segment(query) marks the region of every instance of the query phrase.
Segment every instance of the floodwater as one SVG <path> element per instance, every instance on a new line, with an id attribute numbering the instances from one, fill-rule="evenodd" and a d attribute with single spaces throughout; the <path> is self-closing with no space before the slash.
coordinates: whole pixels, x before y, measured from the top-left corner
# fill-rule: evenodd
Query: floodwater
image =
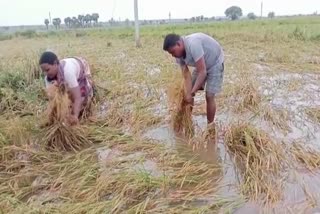
<path id="1" fill-rule="evenodd" d="M 227 108 L 219 109 L 216 118 L 216 139 L 205 139 L 200 136 L 206 129 L 207 123 L 206 116 L 202 113 L 196 113 L 193 117 L 194 124 L 196 131 L 196 135 L 195 139 L 199 139 L 196 147 L 187 139 L 174 132 L 170 125 L 170 120 L 166 105 L 166 97 L 164 91 L 161 91 L 161 101 L 155 108 L 153 112 L 159 116 L 164 116 L 164 124 L 151 128 L 144 133 L 144 138 L 154 140 L 164 145 L 169 149 L 173 149 L 177 151 L 179 155 L 187 160 L 198 160 L 220 168 L 221 172 L 218 176 L 219 182 L 215 186 L 221 186 L 217 193 L 225 197 L 241 196 L 239 189 L 238 173 L 233 161 L 226 150 L 224 143 L 224 127 L 235 121 L 250 121 L 253 125 L 269 134 L 269 136 L 278 142 L 291 143 L 295 141 L 320 146 L 320 125 L 311 120 L 304 111 L 309 108 L 319 108 L 320 104 L 320 93 L 319 76 L 312 74 L 301 74 L 281 73 L 279 74 L 264 74 L 257 77 L 260 83 L 259 92 L 267 99 L 263 101 L 268 103 L 273 110 L 282 110 L 288 112 L 288 119 L 286 118 L 289 129 L 285 131 L 277 129 L 268 121 L 260 117 L 253 117 L 253 112 L 245 112 L 240 115 Z M 239 214 L 246 213 L 320 213 L 320 171 L 314 171 L 312 172 L 301 167 L 301 169 L 290 169 L 286 172 L 287 176 L 283 190 L 283 199 L 280 201 L 267 207 L 260 205 L 260 202 L 248 201 L 241 207 L 233 212 Z M 148 160 L 133 167 L 136 170 L 144 170 L 154 176 L 159 176 L 159 171 L 156 164 L 150 160 Z M 204 97 L 202 93 L 201 96 L 196 96 L 195 105 L 201 106 L 203 112 Z M 205 203 L 209 204 L 213 200 L 209 198 L 200 201 L 199 206 Z M 107 151 L 109 158 L 112 157 L 114 152 Z M 290 90 L 286 87 L 290 85 Z"/>
<path id="2" fill-rule="evenodd" d="M 165 144 L 168 148 L 175 149 L 181 157 L 185 158 L 186 161 L 192 158 L 221 168 L 222 173 L 216 176 L 220 176 L 220 183 L 214 184 L 221 187 L 217 194 L 220 194 L 224 197 L 241 196 L 237 187 L 239 187 L 239 183 L 237 176 L 236 168 L 226 150 L 223 139 L 224 132 L 223 127 L 219 125 L 216 128 L 217 137 L 213 141 L 212 139 L 202 143 L 206 143 L 206 146 L 200 146 L 196 148 L 188 144 L 188 140 L 180 137 L 171 129 L 170 125 L 166 124 L 149 130 L 144 134 L 145 138 L 156 140 L 160 143 Z M 233 212 L 238 214 L 257 213 L 316 213 L 320 211 L 320 189 L 320 174 L 315 172 L 311 172 L 306 169 L 299 169 L 288 172 L 289 175 L 283 190 L 283 198 L 281 201 L 267 207 L 263 206 L 258 202 L 247 201 L 245 204 Z M 197 130 L 196 134 L 206 129 L 206 117 L 200 115 L 192 117 Z M 225 115 L 218 115 L 217 118 L 218 124 L 220 120 L 225 118 Z M 206 203 L 210 204 L 213 200 L 207 199 Z M 204 203 L 203 200 L 199 206 Z M 290 137 L 290 134 L 285 137 Z"/>

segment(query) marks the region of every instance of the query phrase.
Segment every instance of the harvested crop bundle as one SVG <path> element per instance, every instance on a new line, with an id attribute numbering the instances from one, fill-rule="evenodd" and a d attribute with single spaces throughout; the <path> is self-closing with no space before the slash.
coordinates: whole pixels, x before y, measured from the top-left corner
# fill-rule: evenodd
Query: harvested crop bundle
<path id="1" fill-rule="evenodd" d="M 243 193 L 253 199 L 263 198 L 267 201 L 271 201 L 273 202 L 278 200 L 282 197 L 280 193 L 283 186 L 281 175 L 281 170 L 284 165 L 287 164 L 284 150 L 282 144 L 273 142 L 266 133 L 258 130 L 247 123 L 241 124 L 232 124 L 226 133 L 225 144 L 226 142 L 227 149 L 231 157 L 233 157 L 235 164 L 239 172 L 241 180 L 241 189 Z"/>
<path id="2" fill-rule="evenodd" d="M 42 139 L 45 143 L 46 147 L 51 150 L 76 151 L 80 150 L 82 147 L 90 145 L 91 143 L 85 136 L 83 130 L 79 127 L 73 127 L 68 124 L 68 118 L 71 114 L 70 101 L 68 94 L 64 85 L 60 85 L 59 87 L 53 86 L 48 89 L 49 100 L 49 104 L 47 110 L 47 123 L 44 131 L 44 135 Z"/>
<path id="3" fill-rule="evenodd" d="M 170 85 L 167 92 L 169 101 L 169 107 L 171 112 L 172 124 L 173 127 L 176 132 L 180 133 L 184 133 L 185 135 L 190 137 L 194 135 L 194 130 L 192 118 L 192 105 L 188 103 L 186 103 L 184 99 L 185 91 L 184 82 L 179 79 L 178 79 Z"/>

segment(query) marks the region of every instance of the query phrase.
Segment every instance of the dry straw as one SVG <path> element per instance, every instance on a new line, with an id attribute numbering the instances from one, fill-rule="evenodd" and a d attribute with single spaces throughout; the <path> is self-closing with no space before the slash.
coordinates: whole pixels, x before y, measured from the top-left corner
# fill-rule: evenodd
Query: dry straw
<path id="1" fill-rule="evenodd" d="M 237 167 L 239 170 L 241 181 L 242 179 L 241 189 L 243 193 L 253 199 L 263 199 L 267 202 L 271 202 L 278 201 L 281 197 L 282 181 L 280 178 L 282 165 L 286 164 L 285 154 L 281 144 L 274 143 L 267 134 L 258 130 L 247 123 L 242 123 L 238 124 L 232 124 L 227 131 L 225 140 L 228 151 L 233 158 Z"/>
<path id="2" fill-rule="evenodd" d="M 179 133 L 183 133 L 186 136 L 193 136 L 194 134 L 194 128 L 192 118 L 192 105 L 185 102 L 184 96 L 185 94 L 185 90 L 184 81 L 178 78 L 177 77 L 169 86 L 167 91 L 170 111 L 171 111 L 172 125 L 175 131 Z"/>
<path id="3" fill-rule="evenodd" d="M 48 94 L 50 98 L 48 107 L 47 109 L 48 121 L 45 128 L 43 140 L 48 149 L 68 151 L 78 151 L 82 147 L 90 145 L 92 143 L 86 138 L 82 129 L 78 127 L 71 127 L 68 123 L 68 119 L 71 113 L 70 101 L 65 85 L 61 84 L 59 87 L 53 86 L 48 89 Z"/>

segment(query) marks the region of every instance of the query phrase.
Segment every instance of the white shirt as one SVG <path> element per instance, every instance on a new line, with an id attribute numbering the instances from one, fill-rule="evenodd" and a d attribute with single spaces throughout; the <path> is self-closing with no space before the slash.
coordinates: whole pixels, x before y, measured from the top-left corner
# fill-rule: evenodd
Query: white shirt
<path id="1" fill-rule="evenodd" d="M 67 58 L 60 61 L 60 63 L 63 63 L 64 61 L 64 68 L 63 66 L 64 72 L 64 80 L 68 87 L 69 88 L 74 88 L 79 86 L 78 80 L 80 75 L 81 69 L 81 67 L 78 60 L 73 58 Z M 50 84 L 50 82 L 45 77 L 45 82 L 47 88 Z"/>

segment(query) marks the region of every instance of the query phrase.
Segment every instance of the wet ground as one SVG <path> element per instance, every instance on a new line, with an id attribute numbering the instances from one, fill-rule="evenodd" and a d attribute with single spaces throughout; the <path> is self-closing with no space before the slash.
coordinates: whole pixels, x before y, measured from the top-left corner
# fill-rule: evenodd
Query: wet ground
<path id="1" fill-rule="evenodd" d="M 238 183 L 236 170 L 234 165 L 224 146 L 223 141 L 222 130 L 218 135 L 218 142 L 209 142 L 206 147 L 199 147 L 195 149 L 185 141 L 181 140 L 181 138 L 177 137 L 170 127 L 170 125 L 162 125 L 162 126 L 149 130 L 145 135 L 146 138 L 153 139 L 165 144 L 170 148 L 173 148 L 177 150 L 181 156 L 188 160 L 193 158 L 221 167 L 221 174 L 219 175 L 220 183 L 216 185 L 221 186 L 219 191 L 224 197 L 239 196 Z M 270 207 L 264 207 L 255 202 L 247 202 L 234 213 L 240 214 L 255 213 L 292 213 L 289 208 L 293 209 L 293 213 L 316 213 L 320 200 L 319 188 L 320 186 L 320 174 L 315 172 L 311 172 L 305 169 L 300 169 L 302 170 L 289 172 L 288 182 L 286 184 L 284 190 L 284 200 Z M 204 126 L 206 119 L 204 116 L 198 116 L 193 118 L 196 124 L 200 125 L 204 130 L 206 126 Z M 208 199 L 206 203 L 210 203 L 210 199 Z M 315 200 L 311 206 L 311 200 Z M 296 210 L 292 208 L 296 206 Z"/>
<path id="2" fill-rule="evenodd" d="M 204 141 L 201 135 L 206 131 L 207 126 L 204 92 L 199 93 L 195 98 L 195 105 L 193 119 L 196 132 L 196 138 L 201 139 L 196 146 L 190 144 L 190 140 L 180 136 L 171 128 L 167 102 L 167 97 L 163 89 L 157 91 L 160 104 L 149 108 L 154 114 L 163 118 L 162 124 L 144 131 L 143 138 L 153 140 L 166 146 L 170 150 L 175 149 L 179 155 L 187 160 L 193 159 L 217 166 L 221 169 L 221 173 L 217 175 L 219 182 L 215 185 L 220 186 L 218 193 L 226 197 L 240 196 L 238 176 L 236 168 L 227 151 L 224 144 L 224 138 L 225 128 L 234 121 L 248 121 L 258 128 L 266 132 L 277 142 L 291 143 L 296 142 L 300 142 L 314 145 L 319 148 L 320 138 L 320 124 L 316 123 L 306 114 L 306 110 L 320 107 L 320 83 L 318 75 L 309 73 L 301 74 L 282 72 L 274 73 L 268 70 L 268 67 L 264 67 L 258 66 L 257 69 L 260 74 L 257 79 L 260 84 L 258 91 L 263 97 L 261 104 L 271 108 L 273 114 L 284 112 L 285 117 L 279 118 L 286 123 L 286 130 L 276 127 L 262 116 L 249 111 L 239 113 L 232 110 L 232 106 L 225 106 L 219 107 L 216 117 L 216 138 Z M 320 212 L 320 193 L 320 172 L 311 172 L 303 168 L 286 172 L 289 175 L 285 184 L 283 200 L 269 207 L 262 206 L 257 202 L 247 202 L 234 213 L 315 213 Z M 145 160 L 133 166 L 132 170 L 146 172 L 155 177 L 162 176 L 156 163 L 151 160 Z M 120 156 L 119 151 L 106 148 L 100 148 L 97 152 L 102 170 L 107 163 Z M 200 200 L 199 205 L 205 203 L 210 204 L 211 198 Z M 104 104 L 101 112 L 107 111 L 108 105 Z M 145 96 L 149 96 L 150 90 L 145 90 Z M 136 157 L 142 154 L 132 154 Z M 159 72 L 155 68 L 152 72 Z"/>
<path id="3" fill-rule="evenodd" d="M 265 98 L 264 102 L 271 106 L 271 109 L 284 111 L 287 112 L 288 118 L 281 118 L 287 120 L 288 130 L 282 130 L 275 128 L 267 121 L 263 118 L 256 117 L 252 117 L 252 113 L 246 113 L 239 115 L 227 109 L 222 108 L 216 117 L 217 138 L 213 141 L 207 142 L 207 146 L 202 146 L 195 148 L 188 144 L 188 140 L 182 139 L 171 129 L 170 122 L 168 121 L 161 125 L 150 129 L 144 134 L 144 138 L 155 140 L 165 145 L 170 149 L 175 149 L 187 160 L 191 158 L 196 158 L 204 162 L 220 166 L 222 170 L 220 181 L 223 187 L 220 191 L 226 196 L 235 195 L 239 194 L 237 177 L 234 165 L 225 148 L 223 139 L 224 129 L 230 122 L 238 120 L 247 120 L 244 118 L 250 118 L 251 123 L 257 127 L 265 131 L 278 142 L 292 143 L 293 142 L 301 142 L 316 145 L 318 148 L 320 141 L 320 125 L 311 120 L 305 112 L 309 108 L 320 107 L 320 91 L 319 76 L 314 74 L 295 74 L 283 72 L 279 74 L 267 74 L 259 76 L 260 86 L 259 91 Z M 234 213 L 320 213 L 320 180 L 320 176 L 319 172 L 311 172 L 303 168 L 287 172 L 288 179 L 285 185 L 283 200 L 269 207 L 261 206 L 256 202 L 248 202 Z M 205 101 L 202 95 L 196 97 L 195 104 L 198 108 L 193 118 L 194 124 L 196 128 L 196 133 L 200 133 L 206 130 Z"/>

